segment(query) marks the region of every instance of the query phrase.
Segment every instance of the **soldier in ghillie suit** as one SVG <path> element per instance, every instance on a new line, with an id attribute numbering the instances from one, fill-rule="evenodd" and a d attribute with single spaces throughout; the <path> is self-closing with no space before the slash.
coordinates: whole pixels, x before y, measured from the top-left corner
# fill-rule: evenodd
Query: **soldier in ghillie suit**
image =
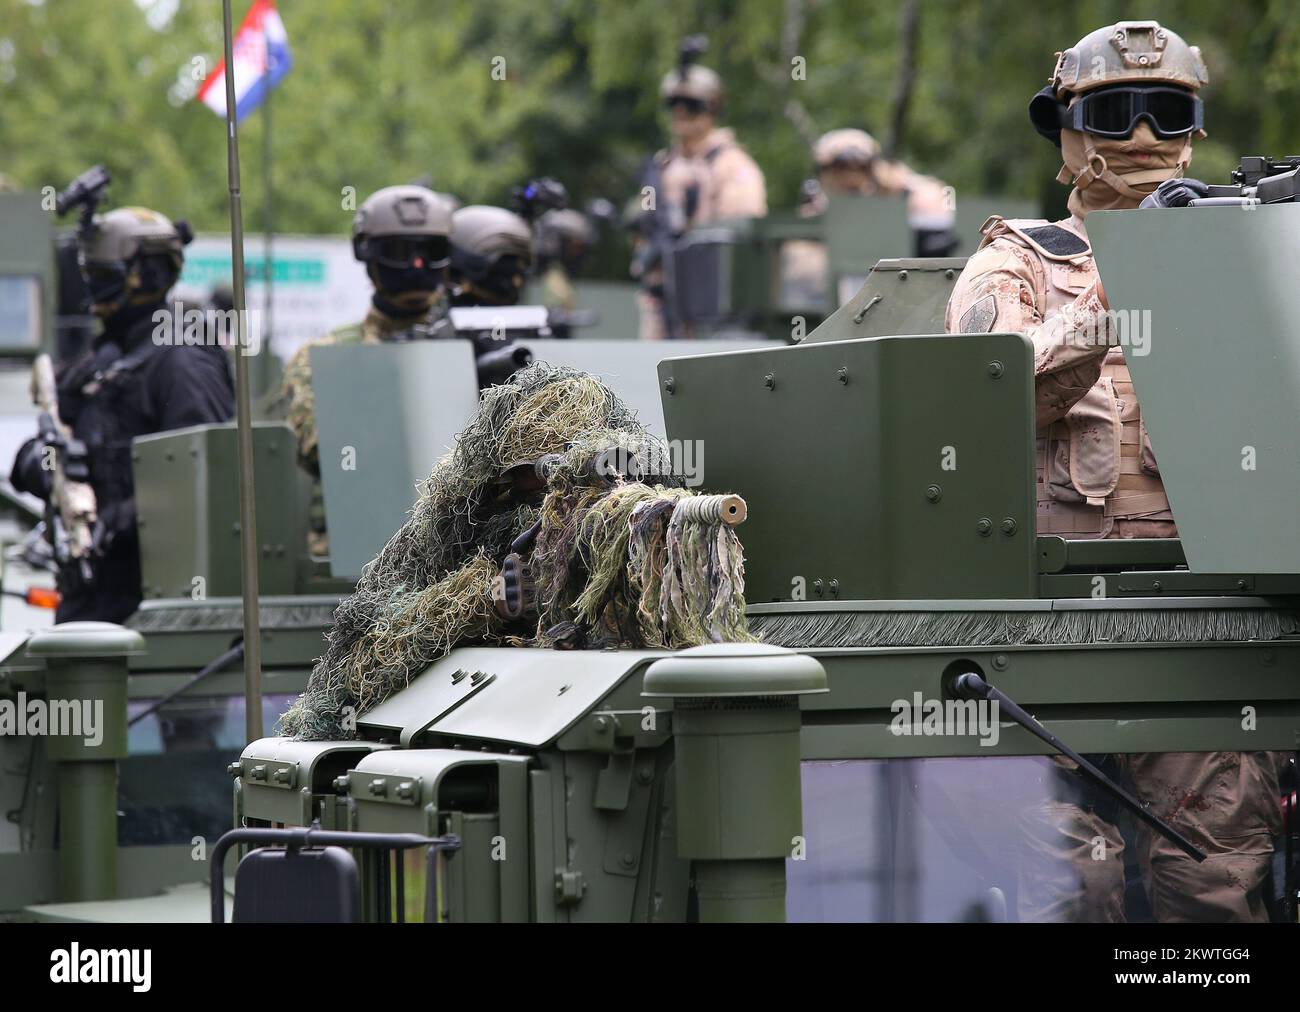
<path id="1" fill-rule="evenodd" d="M 668 452 L 601 381 L 577 370 L 537 363 L 484 392 L 479 411 L 423 485 L 409 519 L 366 568 L 354 593 L 336 609 L 325 655 L 317 661 L 304 694 L 282 718 L 283 734 L 311 739 L 347 737 L 350 717 L 382 701 L 455 646 L 474 643 L 557 648 L 646 647 L 675 648 L 715 641 L 748 640 L 744 612 L 742 551 L 732 525 L 744 517 L 744 502 L 735 496 L 696 495 L 671 476 L 651 473 Z"/>
<path id="2" fill-rule="evenodd" d="M 1033 341 L 1038 444 L 1038 532 L 1072 538 L 1171 538 L 1178 534 L 1087 236 L 1085 217 L 1094 210 L 1136 208 L 1146 198 L 1184 189 L 1193 137 L 1203 135 L 1199 89 L 1209 81 L 1199 50 L 1154 21 L 1123 22 L 1094 31 L 1058 56 L 1051 84 L 1033 99 L 1029 114 L 1037 130 L 1061 149 L 1064 166 L 1058 179 L 1070 185 L 1069 217 L 1059 222 L 989 218 L 981 244 L 958 280 L 947 308 L 947 330 L 957 333 L 1021 332 Z M 1276 761 L 1272 753 L 1182 752 L 1103 757 L 1115 772 L 1126 772 L 1143 802 L 1210 856 L 1199 865 L 1162 836 L 1141 829 L 1136 843 L 1152 909 L 1157 920 L 1222 921 L 1267 920 L 1263 891 L 1281 821 Z M 1019 903 L 1022 920 L 1124 920 L 1124 841 L 1111 814 L 1081 790 L 1066 760 L 1059 760 L 1053 797 L 1025 816 L 1026 859 L 1022 867 Z"/>

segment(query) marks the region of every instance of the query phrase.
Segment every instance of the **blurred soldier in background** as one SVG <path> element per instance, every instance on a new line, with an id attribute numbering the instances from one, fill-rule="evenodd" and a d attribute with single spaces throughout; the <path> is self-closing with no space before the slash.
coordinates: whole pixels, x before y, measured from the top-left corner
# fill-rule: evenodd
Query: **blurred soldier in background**
<path id="1" fill-rule="evenodd" d="M 816 177 L 805 185 L 800 214 L 805 217 L 819 216 L 826 211 L 829 197 L 834 195 L 901 196 L 906 198 L 908 222 L 914 233 L 914 255 L 918 257 L 941 257 L 951 255 L 958 245 L 955 229 L 955 206 L 950 189 L 937 179 L 918 174 L 901 162 L 884 158 L 877 141 L 865 131 L 854 129 L 838 129 L 823 134 L 812 147 Z"/>
<path id="2" fill-rule="evenodd" d="M 722 219 L 764 217 L 767 213 L 765 180 L 762 171 L 736 140 L 731 130 L 717 126 L 723 103 L 723 82 L 713 70 L 693 62 L 705 46 L 700 36 L 684 41 L 678 67 L 663 78 L 659 95 L 670 114 L 671 147 L 652 156 L 643 179 L 638 237 L 631 275 L 639 281 L 640 337 L 645 340 L 677 336 L 672 293 L 664 288 L 671 285 L 671 244 L 690 227 Z"/>
<path id="3" fill-rule="evenodd" d="M 1202 136 L 1203 109 L 1197 90 L 1209 80 L 1200 52 L 1173 32 L 1150 22 L 1122 22 L 1095 31 L 1059 55 L 1051 84 L 1034 98 L 1029 113 L 1037 130 L 1060 147 L 1064 164 L 1058 179 L 1071 185 L 1069 218 L 1059 221 L 989 219 L 981 244 L 958 280 L 947 308 L 947 330 L 954 333 L 1022 332 L 1033 341 L 1038 442 L 1038 532 L 1073 538 L 1168 538 L 1178 534 L 1087 237 L 1085 218 L 1093 210 L 1135 208 L 1153 191 L 1166 195 L 1185 187 L 1193 136 Z M 1127 772 L 1140 798 L 1209 856 L 1199 865 L 1163 837 L 1141 827 L 1136 845 L 1156 920 L 1266 921 L 1263 891 L 1281 818 L 1275 757 L 1267 753 L 1152 753 L 1099 757 L 1102 765 Z M 1054 762 L 1055 797 L 1024 816 L 1026 859 L 1022 866 L 1020 900 L 1022 920 L 1124 920 L 1124 845 L 1112 812 L 1092 801 L 1065 759 Z"/>
<path id="4" fill-rule="evenodd" d="M 354 218 L 352 234 L 354 257 L 363 263 L 374 286 L 369 312 L 360 323 L 340 328 L 321 339 L 299 348 L 285 368 L 279 402 L 297 439 L 299 463 L 314 476 L 320 476 L 319 450 L 309 360 L 311 346 L 339 344 L 374 344 L 404 338 L 420 326 L 433 326 L 445 313 L 445 288 L 450 260 L 451 205 L 444 197 L 422 186 L 402 185 L 377 190 L 360 206 Z M 313 549 L 324 546 L 323 539 L 316 539 Z M 323 517 L 315 517 L 312 525 L 323 524 Z"/>
<path id="5" fill-rule="evenodd" d="M 543 292 L 543 303 L 549 307 L 571 313 L 576 307 L 572 282 L 594 242 L 595 232 L 585 214 L 573 209 L 555 209 L 542 214 L 537 223 L 534 250 L 536 268 Z"/>
<path id="6" fill-rule="evenodd" d="M 133 437 L 194 425 L 229 421 L 234 411 L 234 393 L 228 356 L 221 347 L 192 340 L 185 344 L 183 312 L 165 303 L 183 265 L 183 246 L 192 238 L 188 226 L 145 208 L 127 206 L 93 218 L 78 240 L 79 264 L 90 295 L 90 310 L 103 323 L 89 350 L 59 371 L 56 378 L 59 416 L 85 448 L 86 463 L 97 506 L 89 579 L 70 566 L 58 575 L 62 598 L 56 621 L 91 620 L 122 622 L 137 609 L 142 596 L 131 448 Z M 10 480 L 16 488 L 47 499 L 52 491 L 52 478 L 45 444 L 40 436 L 25 443 L 15 461 Z"/>
<path id="7" fill-rule="evenodd" d="M 504 208 L 481 205 L 470 205 L 459 209 L 452 216 L 451 247 L 451 304 L 455 306 L 514 305 L 518 303 L 532 265 L 533 249 L 532 229 L 522 217 Z"/>

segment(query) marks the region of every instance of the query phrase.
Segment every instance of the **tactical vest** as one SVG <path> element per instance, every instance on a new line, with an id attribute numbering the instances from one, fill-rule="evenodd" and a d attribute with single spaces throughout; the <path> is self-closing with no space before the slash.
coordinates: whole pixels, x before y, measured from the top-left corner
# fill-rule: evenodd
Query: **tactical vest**
<path id="1" fill-rule="evenodd" d="M 1062 418 L 1037 432 L 1037 532 L 1075 538 L 1107 537 L 1115 533 L 1117 520 L 1146 537 L 1176 537 L 1171 512 L 1122 349 L 1115 345 L 1106 353 L 1099 380 Z M 1041 220 L 991 220 L 985 224 L 986 241 L 1001 237 L 1030 249 L 1040 269 L 1035 275 L 1035 295 L 1039 315 L 1045 319 L 1071 303 L 1097 279 L 1096 265 L 1088 241 L 1074 230 Z"/>

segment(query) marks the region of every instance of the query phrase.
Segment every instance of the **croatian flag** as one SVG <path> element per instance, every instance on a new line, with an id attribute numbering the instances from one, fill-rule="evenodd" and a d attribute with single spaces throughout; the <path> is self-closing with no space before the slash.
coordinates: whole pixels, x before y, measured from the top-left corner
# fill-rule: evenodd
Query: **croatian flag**
<path id="1" fill-rule="evenodd" d="M 292 66 L 292 56 L 284 26 L 273 0 L 255 0 L 232 41 L 234 72 L 235 116 L 237 123 L 259 105 L 271 89 L 285 76 Z M 202 84 L 196 97 L 219 116 L 226 116 L 225 65 L 224 58 Z"/>

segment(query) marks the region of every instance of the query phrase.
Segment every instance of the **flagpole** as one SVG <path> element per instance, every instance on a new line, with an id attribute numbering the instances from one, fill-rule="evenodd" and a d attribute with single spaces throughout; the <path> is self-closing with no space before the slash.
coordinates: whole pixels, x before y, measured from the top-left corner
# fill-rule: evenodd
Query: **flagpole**
<path id="1" fill-rule="evenodd" d="M 233 302 L 236 313 L 239 339 L 235 352 L 237 431 L 244 650 L 246 735 L 250 742 L 263 736 L 258 568 L 249 379 L 248 344 L 243 245 L 242 212 L 235 101 L 231 8 L 231 0 L 223 0 L 223 11 L 229 196 L 231 220 Z"/>
<path id="2" fill-rule="evenodd" d="M 269 348 L 273 333 L 273 188 L 272 175 L 272 119 L 271 115 L 272 97 L 271 51 L 267 29 L 267 18 L 262 21 L 263 42 L 266 55 L 268 85 L 264 102 L 263 130 L 264 222 L 264 240 L 263 309 L 264 323 L 262 329 L 263 344 Z M 259 379 L 264 384 L 268 379 L 265 363 L 270 360 L 265 358 L 260 361 Z"/>

